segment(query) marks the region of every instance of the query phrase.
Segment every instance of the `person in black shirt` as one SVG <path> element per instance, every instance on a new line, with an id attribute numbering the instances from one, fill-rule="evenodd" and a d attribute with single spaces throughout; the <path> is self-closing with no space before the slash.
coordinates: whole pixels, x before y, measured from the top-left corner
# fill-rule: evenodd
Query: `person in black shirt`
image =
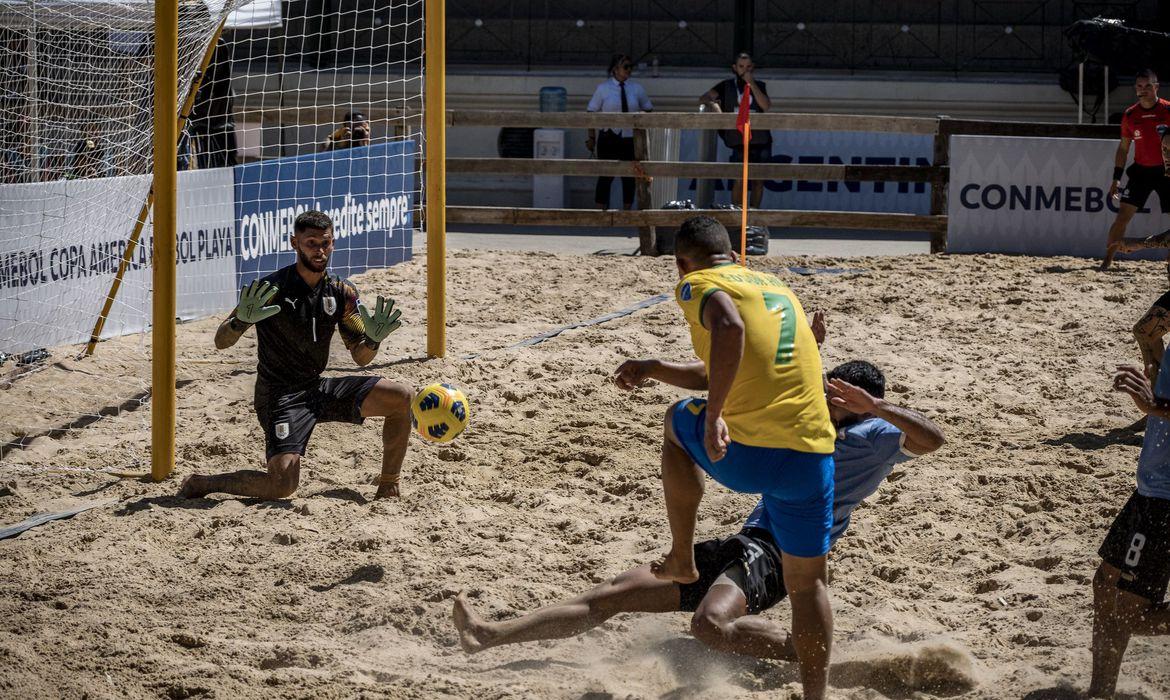
<path id="1" fill-rule="evenodd" d="M 745 88 L 750 88 L 751 94 L 750 110 L 759 113 L 770 111 L 771 101 L 767 94 L 765 82 L 754 79 L 754 62 L 749 54 L 740 52 L 731 67 L 736 77 L 723 80 L 701 96 L 698 102 L 716 111 L 731 113 L 738 111 L 740 98 Z M 748 154 L 749 162 L 769 162 L 771 157 L 772 138 L 769 130 L 752 128 Z M 719 130 L 720 138 L 732 150 L 730 162 L 743 163 L 743 137 L 737 129 Z M 750 207 L 760 207 L 763 195 L 763 180 L 751 181 Z M 738 205 L 742 200 L 742 181 L 736 181 L 732 193 L 733 204 Z"/>
<path id="2" fill-rule="evenodd" d="M 356 287 L 347 280 L 328 275 L 325 269 L 333 249 L 333 225 L 327 214 L 311 210 L 296 217 L 290 244 L 297 254 L 297 262 L 245 287 L 235 310 L 219 327 L 214 340 L 218 350 L 233 346 L 248 328 L 255 324 L 258 340 L 258 372 L 253 405 L 265 434 L 267 471 L 247 470 L 218 475 L 191 475 L 184 481 L 178 496 L 196 499 L 215 492 L 267 499 L 291 497 L 298 485 L 301 458 L 317 421 L 361 424 L 367 416 L 384 416 L 382 472 L 375 498 L 399 496 L 399 476 L 411 430 L 410 407 L 413 390 L 407 385 L 372 376 L 320 378 L 328 363 L 330 342 L 336 328 L 356 364 L 363 367 L 374 359 L 381 341 L 401 325 L 393 300 L 379 296 L 373 314 L 361 304 Z"/>

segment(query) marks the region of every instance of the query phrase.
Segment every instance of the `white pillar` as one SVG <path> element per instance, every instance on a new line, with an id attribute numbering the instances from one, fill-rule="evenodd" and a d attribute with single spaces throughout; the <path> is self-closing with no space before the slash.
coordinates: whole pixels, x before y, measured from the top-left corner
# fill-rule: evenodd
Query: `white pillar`
<path id="1" fill-rule="evenodd" d="M 1083 109 L 1084 87 L 1084 62 L 1078 63 L 1078 80 L 1077 113 L 1077 124 L 1083 124 Z"/>

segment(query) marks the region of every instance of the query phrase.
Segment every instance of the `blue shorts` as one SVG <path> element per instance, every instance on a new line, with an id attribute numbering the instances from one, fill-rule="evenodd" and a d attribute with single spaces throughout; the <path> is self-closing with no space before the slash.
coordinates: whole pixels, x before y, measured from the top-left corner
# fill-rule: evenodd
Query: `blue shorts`
<path id="1" fill-rule="evenodd" d="M 717 482 L 735 491 L 762 494 L 773 537 L 782 552 L 799 557 L 815 557 L 824 555 L 829 551 L 834 491 L 834 462 L 831 454 L 817 454 L 782 448 L 753 447 L 732 441 L 725 456 L 717 462 L 710 461 L 704 446 L 706 400 L 689 398 L 676 405 L 671 418 L 674 434 L 691 459 Z"/>

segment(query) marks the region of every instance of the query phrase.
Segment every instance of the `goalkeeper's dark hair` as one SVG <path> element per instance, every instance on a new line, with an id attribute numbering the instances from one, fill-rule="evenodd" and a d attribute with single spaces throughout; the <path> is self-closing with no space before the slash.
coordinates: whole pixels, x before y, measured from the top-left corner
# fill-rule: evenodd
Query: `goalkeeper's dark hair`
<path id="1" fill-rule="evenodd" d="M 884 398 L 886 385 L 884 374 L 876 366 L 869 362 L 861 360 L 854 360 L 842 364 L 835 367 L 826 374 L 828 379 L 840 379 L 864 390 L 875 398 Z"/>
<path id="2" fill-rule="evenodd" d="M 708 216 L 697 216 L 689 219 L 684 222 L 676 235 L 675 245 L 676 255 L 691 260 L 698 260 L 719 254 L 730 255 L 732 251 L 731 241 L 727 230 L 723 225 L 713 218 Z"/>
<path id="3" fill-rule="evenodd" d="M 320 211 L 310 210 L 298 215 L 294 223 L 294 233 L 299 234 L 309 229 L 328 231 L 333 228 L 333 223 L 328 215 Z"/>

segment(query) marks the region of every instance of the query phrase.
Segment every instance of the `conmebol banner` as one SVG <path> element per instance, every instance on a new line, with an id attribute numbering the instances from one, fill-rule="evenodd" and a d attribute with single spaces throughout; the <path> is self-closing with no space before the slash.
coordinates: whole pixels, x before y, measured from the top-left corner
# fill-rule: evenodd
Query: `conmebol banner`
<path id="1" fill-rule="evenodd" d="M 0 352 L 13 353 L 87 341 L 110 289 L 150 184 L 149 175 L 0 186 L 0 205 L 6 225 L 0 233 Z M 235 297 L 235 250 L 233 232 L 232 168 L 179 173 L 177 312 L 182 319 L 197 318 L 233 305 Z M 151 270 L 152 232 L 148 223 L 134 252 L 102 336 L 106 338 L 145 330 L 151 316 Z"/>
<path id="2" fill-rule="evenodd" d="M 1102 257 L 1109 229 L 1116 215 L 1118 204 L 1107 196 L 1118 141 L 1106 140 L 965 136 L 954 136 L 950 144 L 951 163 L 948 208 L 948 252 L 969 253 L 1007 253 L 1048 256 Z M 1127 237 L 1144 237 L 1170 228 L 1170 215 L 1163 215 L 1157 194 L 1151 194 L 1146 207 L 1135 216 L 1128 228 Z M 1144 251 L 1141 257 L 1165 259 L 1164 251 Z"/>
<path id="3" fill-rule="evenodd" d="M 414 149 L 412 141 L 397 141 L 344 150 L 277 159 L 240 166 L 235 169 L 235 196 L 237 241 L 237 287 L 296 261 L 289 242 L 297 215 L 315 209 L 327 213 L 334 222 L 335 250 L 329 264 L 330 273 L 345 277 L 373 268 L 385 267 L 410 259 L 412 246 Z"/>

